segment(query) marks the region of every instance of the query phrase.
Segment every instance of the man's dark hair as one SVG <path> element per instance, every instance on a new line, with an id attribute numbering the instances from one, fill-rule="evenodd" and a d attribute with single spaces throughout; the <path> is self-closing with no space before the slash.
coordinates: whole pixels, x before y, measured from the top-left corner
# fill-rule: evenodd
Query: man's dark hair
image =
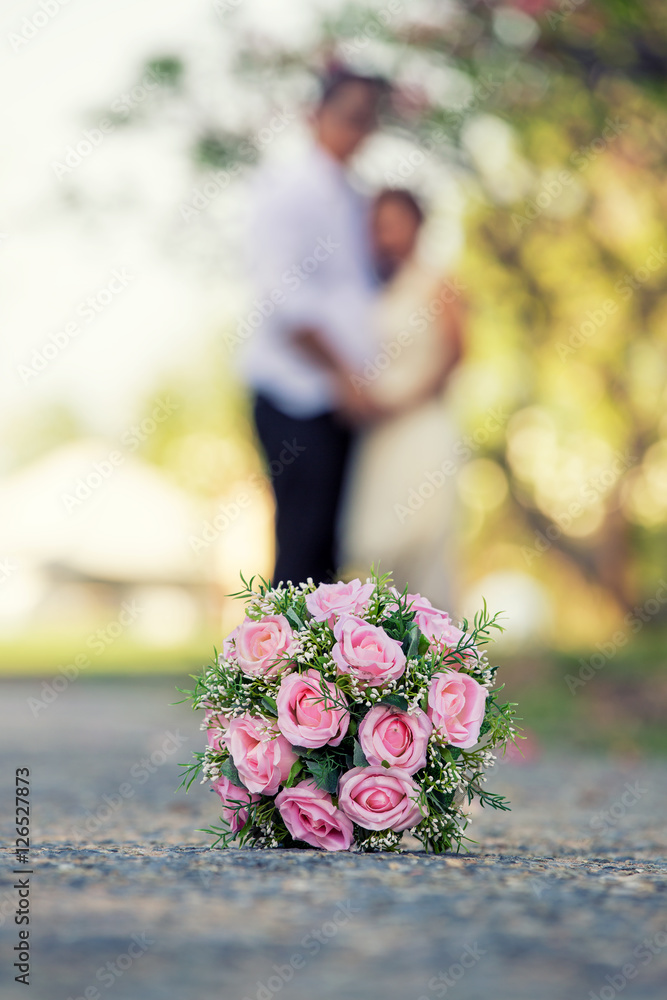
<path id="1" fill-rule="evenodd" d="M 390 84 L 385 78 L 379 75 L 368 75 L 359 73 L 342 66 L 334 66 L 320 78 L 320 94 L 318 104 L 321 109 L 331 103 L 348 84 L 360 84 L 375 91 L 379 100 L 390 90 Z"/>
<path id="2" fill-rule="evenodd" d="M 410 211 L 419 226 L 425 221 L 425 211 L 417 197 L 411 191 L 406 188 L 383 188 L 377 195 L 375 199 L 375 204 L 376 208 L 388 202 L 397 202 Z"/>

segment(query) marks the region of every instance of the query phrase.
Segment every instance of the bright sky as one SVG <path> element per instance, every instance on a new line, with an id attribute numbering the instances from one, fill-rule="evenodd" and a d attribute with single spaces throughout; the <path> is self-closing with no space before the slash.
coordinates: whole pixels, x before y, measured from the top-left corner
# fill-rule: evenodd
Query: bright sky
<path id="1" fill-rule="evenodd" d="M 204 73 L 213 58 L 224 60 L 226 44 L 222 25 L 208 0 L 72 0 L 62 8 L 53 0 L 56 13 L 47 19 L 37 0 L 21 0 L 2 10 L 0 80 L 4 95 L 4 151 L 0 169 L 1 292 L 3 305 L 0 417 L 16 416 L 45 399 L 67 397 L 103 430 L 115 431 L 132 401 L 154 384 L 157 371 L 171 369 L 196 349 L 193 338 L 205 338 L 219 319 L 223 286 L 184 264 L 171 245 L 180 241 L 179 204 L 197 179 L 182 149 L 186 134 L 177 120 L 160 126 L 114 130 L 62 180 L 54 176 L 53 160 L 63 161 L 68 145 L 82 141 L 85 127 L 96 124 L 114 100 L 136 83 L 146 57 L 173 52 L 186 55 Z M 47 347 L 52 357 L 39 375 L 31 370 L 54 334 L 60 334 L 58 349 Z M 65 200 L 73 196 L 84 201 L 84 212 L 70 211 Z M 85 298 L 100 294 L 92 313 L 80 305 Z M 66 326 L 77 322 L 78 333 L 70 337 Z"/>

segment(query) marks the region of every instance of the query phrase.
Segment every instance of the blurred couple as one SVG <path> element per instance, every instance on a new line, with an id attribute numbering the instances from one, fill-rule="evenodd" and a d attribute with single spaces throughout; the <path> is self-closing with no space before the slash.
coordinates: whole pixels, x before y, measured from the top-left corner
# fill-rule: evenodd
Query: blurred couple
<path id="1" fill-rule="evenodd" d="M 276 504 L 276 562 L 272 581 L 331 581 L 340 573 L 366 575 L 371 564 L 393 571 L 396 585 L 424 593 L 442 606 L 451 606 L 450 576 L 446 568 L 453 558 L 454 478 L 442 472 L 451 457 L 455 431 L 442 393 L 462 354 L 463 308 L 456 288 L 419 257 L 419 234 L 425 218 L 419 202 L 408 190 L 383 189 L 372 199 L 362 194 L 348 171 L 348 163 L 375 127 L 389 87 L 383 80 L 338 69 L 325 80 L 311 119 L 313 144 L 299 162 L 271 170 L 265 167 L 256 178 L 250 234 L 254 306 L 248 320 L 254 329 L 241 354 L 241 373 L 253 393 L 256 430 L 271 472 Z M 300 451 L 289 464 L 280 460 L 288 443 Z"/>

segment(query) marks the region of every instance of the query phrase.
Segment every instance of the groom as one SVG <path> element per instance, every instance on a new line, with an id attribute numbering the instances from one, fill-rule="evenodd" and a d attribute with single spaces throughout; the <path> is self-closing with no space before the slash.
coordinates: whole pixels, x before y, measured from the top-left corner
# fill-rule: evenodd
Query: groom
<path id="1" fill-rule="evenodd" d="M 376 127 L 379 104 L 387 86 L 381 79 L 338 70 L 327 79 L 312 118 L 313 144 L 301 161 L 277 172 L 262 171 L 257 178 L 251 232 L 251 260 L 257 304 L 263 318 L 244 347 L 240 371 L 253 391 L 256 429 L 270 469 L 275 496 L 277 560 L 272 581 L 330 580 L 337 569 L 335 535 L 339 502 L 355 427 L 375 416 L 370 405 L 355 389 L 351 377 L 360 371 L 370 352 L 370 311 L 375 291 L 367 234 L 367 201 L 352 187 L 345 168 L 354 153 Z"/>

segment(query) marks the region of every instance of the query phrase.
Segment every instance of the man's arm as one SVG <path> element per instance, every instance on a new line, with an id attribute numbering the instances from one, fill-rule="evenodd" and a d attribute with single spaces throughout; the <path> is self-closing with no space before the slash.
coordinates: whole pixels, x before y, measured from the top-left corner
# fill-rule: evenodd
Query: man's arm
<path id="1" fill-rule="evenodd" d="M 294 330 L 291 334 L 293 341 L 314 361 L 327 371 L 333 378 L 341 412 L 353 423 L 366 423 L 384 414 L 361 390 L 355 383 L 355 374 L 335 352 L 323 334 L 315 328 L 304 327 Z"/>

